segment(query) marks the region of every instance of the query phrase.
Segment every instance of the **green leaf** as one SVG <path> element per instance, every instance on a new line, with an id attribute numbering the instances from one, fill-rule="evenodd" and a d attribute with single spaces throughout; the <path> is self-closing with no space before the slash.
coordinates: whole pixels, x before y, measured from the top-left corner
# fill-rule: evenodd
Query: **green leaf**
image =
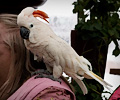
<path id="1" fill-rule="evenodd" d="M 92 95 L 94 99 L 96 96 L 96 94 L 95 93 L 91 93 L 91 97 Z"/>
<path id="2" fill-rule="evenodd" d="M 88 30 L 93 31 L 94 29 L 93 25 L 89 22 L 91 21 L 86 21 L 88 22 L 85 22 L 81 29 L 84 30 Z"/>
<path id="3" fill-rule="evenodd" d="M 115 34 L 113 29 L 109 29 L 111 30 L 108 30 L 109 35 L 112 36 Z"/>
<path id="4" fill-rule="evenodd" d="M 72 5 L 77 5 L 78 3 L 77 2 L 73 2 Z"/>
<path id="5" fill-rule="evenodd" d="M 113 14 L 113 15 L 108 18 L 108 24 L 110 28 L 116 27 L 116 26 L 119 22 L 119 15 L 116 13 Z"/>
<path id="6" fill-rule="evenodd" d="M 88 85 L 92 88 L 92 89 L 97 90 L 97 87 L 95 85 L 91 84 Z"/>
<path id="7" fill-rule="evenodd" d="M 113 28 L 108 30 L 109 35 L 114 37 L 115 38 L 119 38 L 119 34 L 116 29 L 117 28 Z"/>
<path id="8" fill-rule="evenodd" d="M 115 19 L 119 19 L 119 17 L 118 13 L 113 13 L 112 17 Z"/>
<path id="9" fill-rule="evenodd" d="M 115 55 L 116 58 L 120 53 L 120 49 L 116 47 L 115 49 L 114 49 L 112 54 Z"/>
<path id="10" fill-rule="evenodd" d="M 101 22 L 97 21 L 93 23 L 94 28 L 98 30 L 101 30 L 102 29 L 102 25 Z"/>
<path id="11" fill-rule="evenodd" d="M 115 49 L 114 49 L 112 54 L 116 57 L 120 54 L 119 44 L 118 44 L 117 40 L 113 40 L 113 41 L 115 45 Z"/>

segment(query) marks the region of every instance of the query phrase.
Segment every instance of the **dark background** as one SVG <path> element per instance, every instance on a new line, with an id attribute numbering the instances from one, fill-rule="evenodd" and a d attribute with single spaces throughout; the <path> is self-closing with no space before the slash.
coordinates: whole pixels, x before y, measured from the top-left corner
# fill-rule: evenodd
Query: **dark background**
<path id="1" fill-rule="evenodd" d="M 31 6 L 31 7 L 35 7 L 43 5 L 47 0 L 1 0 L 0 5 L 0 13 L 6 13 L 17 14 L 21 13 L 19 12 L 26 7 Z"/>

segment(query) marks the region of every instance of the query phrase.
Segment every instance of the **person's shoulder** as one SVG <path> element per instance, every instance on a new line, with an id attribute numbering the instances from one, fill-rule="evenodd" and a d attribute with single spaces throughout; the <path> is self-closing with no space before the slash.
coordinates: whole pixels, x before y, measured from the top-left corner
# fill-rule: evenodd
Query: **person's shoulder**
<path id="1" fill-rule="evenodd" d="M 37 96 L 43 91 L 50 88 L 51 87 L 53 87 L 55 89 L 61 90 L 61 89 L 66 91 L 69 92 L 72 97 L 75 98 L 74 95 L 74 94 L 66 83 L 62 80 L 61 79 L 61 83 L 60 83 L 56 81 L 54 81 L 48 78 L 36 78 L 35 80 L 35 76 L 34 76 L 30 78 L 15 92 L 11 97 L 11 99 L 7 99 L 10 100 L 14 100 L 13 98 L 17 98 L 17 100 L 31 100 Z M 52 91 L 54 90 L 49 90 Z M 18 98 L 23 98 L 21 99 Z"/>
<path id="2" fill-rule="evenodd" d="M 31 91 L 31 95 L 34 93 L 38 95 L 34 96 L 34 100 L 38 99 L 49 100 L 54 99 L 52 100 L 56 99 L 61 100 L 64 98 L 66 100 L 75 100 L 75 96 L 73 92 L 71 90 L 69 86 L 61 79 L 61 83 L 56 81 L 54 81 L 48 78 L 40 78 L 34 79 L 34 76 L 33 79 L 34 81 L 31 82 L 35 83 L 33 82 L 38 83 L 37 87 L 34 88 L 37 88 Z M 28 99 L 30 99 L 29 97 Z"/>

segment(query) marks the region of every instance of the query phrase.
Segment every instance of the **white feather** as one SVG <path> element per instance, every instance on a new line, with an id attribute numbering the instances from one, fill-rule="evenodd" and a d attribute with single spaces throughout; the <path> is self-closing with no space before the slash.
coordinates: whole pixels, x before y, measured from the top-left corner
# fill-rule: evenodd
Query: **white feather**
<path id="1" fill-rule="evenodd" d="M 57 36 L 52 30 L 49 26 L 49 25 L 43 22 L 42 22 L 33 16 L 32 14 L 34 10 L 34 9 L 29 7 L 24 9 L 23 10 L 18 16 L 17 22 L 19 26 L 23 26 L 29 29 L 30 31 L 30 35 L 28 40 L 23 40 L 25 41 L 25 45 L 27 48 L 41 59 L 42 58 L 47 67 L 47 69 L 51 72 L 53 72 L 53 76 L 56 78 L 58 78 L 62 75 L 63 71 L 68 75 L 74 79 L 78 84 L 82 90 L 84 94 L 87 94 L 88 92 L 86 87 L 82 80 L 84 77 L 87 78 L 92 78 L 99 82 L 101 84 L 106 87 L 111 86 L 111 85 L 106 82 L 101 78 L 92 72 L 92 68 L 91 64 L 87 59 L 82 56 L 79 56 L 75 51 L 68 43 Z M 31 23 L 33 24 L 33 28 L 31 28 L 29 27 Z M 80 77 L 81 76 L 83 77 Z"/>

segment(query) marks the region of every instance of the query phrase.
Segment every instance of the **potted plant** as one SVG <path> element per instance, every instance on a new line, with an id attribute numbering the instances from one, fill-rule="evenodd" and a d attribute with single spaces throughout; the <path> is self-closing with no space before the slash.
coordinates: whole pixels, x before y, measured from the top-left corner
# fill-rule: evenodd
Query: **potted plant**
<path id="1" fill-rule="evenodd" d="M 78 17 L 77 16 L 78 22 L 75 27 L 75 30 L 71 32 L 71 43 L 72 47 L 76 50 L 79 55 L 82 55 L 88 59 L 91 63 L 93 67 L 93 71 L 97 74 L 103 78 L 104 76 L 105 68 L 106 64 L 107 52 L 109 44 L 113 41 L 115 45 L 115 49 L 113 50 L 113 54 L 114 56 L 118 56 L 120 53 L 120 51 L 118 41 L 120 38 L 120 21 L 118 13 L 119 12 L 120 2 L 119 0 L 76 0 L 78 1 L 73 3 L 74 6 L 73 13 L 77 13 Z M 91 91 L 90 95 L 88 94 L 87 98 L 85 95 L 84 99 L 80 99 L 81 97 L 78 99 L 81 100 L 88 100 L 86 99 L 91 97 L 91 100 L 101 100 L 101 93 L 103 92 L 103 88 L 98 83 L 93 81 L 85 80 L 86 85 L 87 84 L 89 91 Z M 72 84 L 78 89 L 77 85 L 76 87 L 74 81 Z M 87 21 L 86 18 L 89 16 L 90 17 Z M 92 81 L 92 85 L 87 83 L 91 83 Z M 78 90 L 76 93 L 77 93 L 80 91 Z"/>

